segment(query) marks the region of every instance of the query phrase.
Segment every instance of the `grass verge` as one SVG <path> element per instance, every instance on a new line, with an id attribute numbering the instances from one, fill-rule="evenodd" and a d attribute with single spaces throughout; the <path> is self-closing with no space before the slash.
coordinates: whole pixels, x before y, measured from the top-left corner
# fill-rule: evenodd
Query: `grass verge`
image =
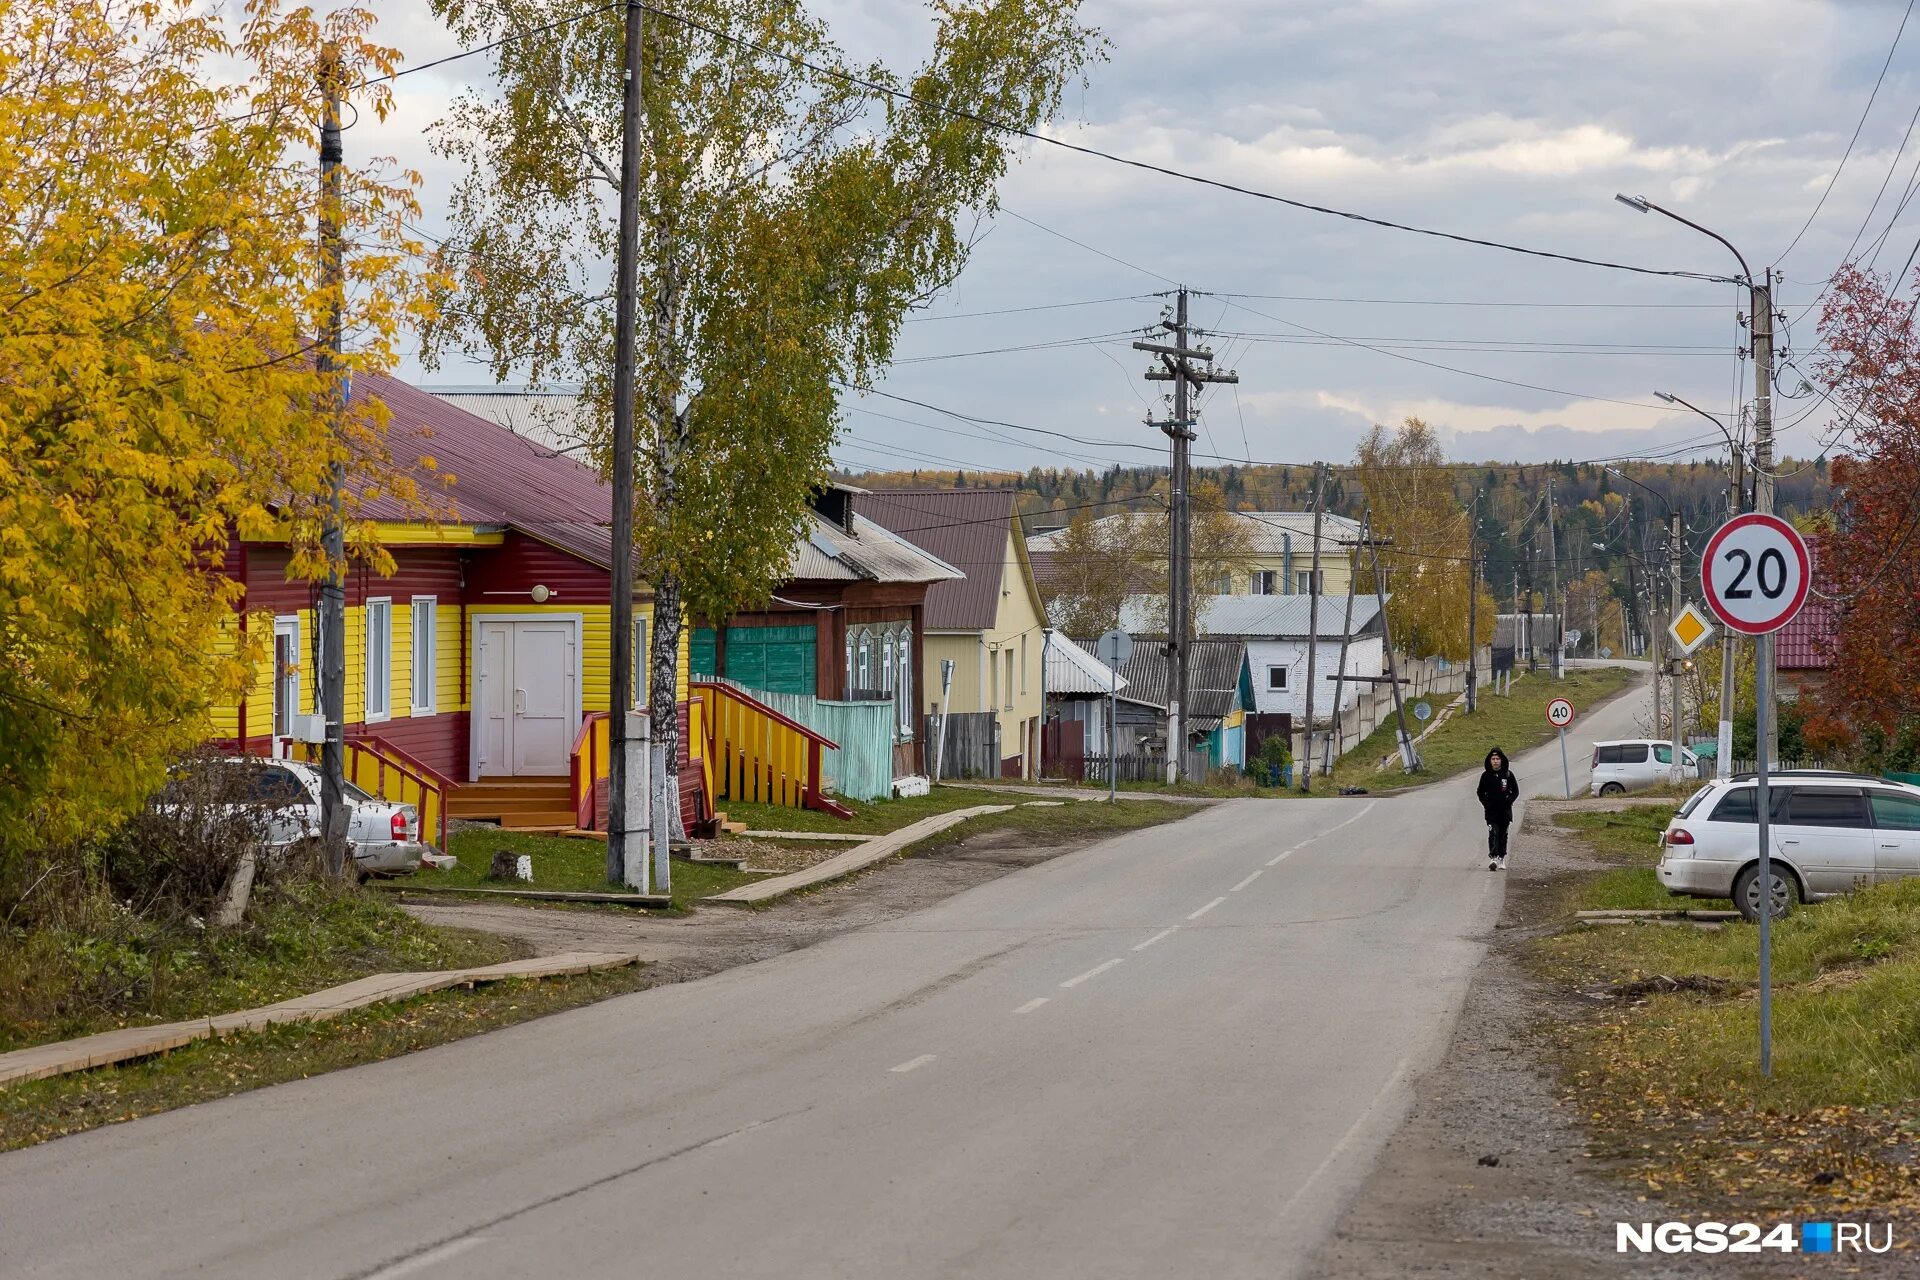
<path id="1" fill-rule="evenodd" d="M 266 1005 L 380 972 L 444 969 L 497 963 L 527 954 L 519 944 L 499 936 L 425 925 L 371 893 L 314 881 L 291 881 L 262 889 L 242 927 L 215 930 L 186 921 L 159 923 L 121 912 L 71 928 L 43 927 L 0 936 L 0 1052 L 121 1027 L 158 1023 Z"/>
<path id="2" fill-rule="evenodd" d="M 1581 811 L 1555 814 L 1554 821 L 1559 828 L 1578 832 L 1591 849 L 1618 864 L 1609 870 L 1582 878 L 1569 893 L 1569 910 L 1732 910 L 1731 900 L 1675 897 L 1661 884 L 1654 869 L 1660 854 L 1659 838 L 1677 808 L 1677 803 L 1631 805 L 1617 812 Z"/>
<path id="3" fill-rule="evenodd" d="M 906 852 L 910 857 L 934 853 L 980 835 L 1000 831 L 1018 831 L 1034 837 L 1036 843 L 1072 841 L 1118 834 L 1178 820 L 1196 813 L 1198 807 L 1162 801 L 1143 800 L 1111 805 L 1101 802 L 1068 802 L 1058 807 L 1023 805 L 1004 812 L 975 817 L 909 846 Z"/>
<path id="4" fill-rule="evenodd" d="M 1572 668 L 1560 682 L 1543 672 L 1515 675 L 1509 696 L 1480 691 L 1477 710 L 1471 717 L 1460 710 L 1418 745 L 1424 767 L 1411 777 L 1400 772 L 1397 764 L 1382 772 L 1374 767 L 1383 756 L 1396 751 L 1396 723 L 1391 715 L 1337 763 L 1331 780 L 1332 786 L 1362 786 L 1377 789 L 1440 779 L 1481 766 L 1488 748 L 1498 745 L 1514 756 L 1552 740 L 1555 732 L 1544 720 L 1546 704 L 1558 696 L 1570 699 L 1581 714 L 1639 680 L 1643 673 L 1623 668 Z M 1419 733 L 1409 705 L 1409 733 Z"/>
<path id="5" fill-rule="evenodd" d="M 290 1025 L 199 1043 L 143 1062 L 17 1085 L 0 1092 L 0 1150 L 11 1150 L 77 1132 L 330 1071 L 389 1058 L 640 989 L 650 982 L 643 966 L 563 978 L 495 983 L 471 990 L 451 989 L 399 1003 L 372 1006 L 324 1023 Z"/>
<path id="6" fill-rule="evenodd" d="M 609 884 L 605 876 L 606 844 L 594 839 L 471 828 L 452 834 L 449 851 L 459 859 L 458 865 L 445 873 L 423 868 L 413 879 L 422 886 L 438 888 L 526 888 L 563 891 L 626 892 L 625 884 Z M 672 862 L 672 898 L 676 908 L 759 878 L 733 869 L 676 858 Z M 532 858 L 534 878 L 531 883 L 494 881 L 487 877 L 493 852 L 503 849 Z"/>
<path id="7" fill-rule="evenodd" d="M 732 801 L 719 802 L 731 820 L 746 823 L 750 830 L 814 831 L 838 834 L 885 834 L 918 820 L 960 808 L 991 804 L 1016 804 L 1036 797 L 1017 793 L 1007 794 L 937 785 L 927 796 L 890 799 L 869 802 L 841 801 L 855 812 L 850 820 L 818 811 Z"/>
<path id="8" fill-rule="evenodd" d="M 1595 1154 L 1616 1161 L 1646 1187 L 1699 1211 L 1712 1204 L 1736 1205 L 1745 1213 L 1920 1213 L 1920 883 L 1911 879 L 1800 908 L 1772 929 L 1774 1069 L 1770 1079 L 1758 1071 L 1758 929 L 1739 921 L 1715 931 L 1653 925 L 1578 929 L 1532 943 L 1527 960 L 1536 973 L 1564 993 L 1597 1009 L 1591 1017 L 1553 1021 L 1550 1032 L 1567 1090 L 1591 1132 Z M 1630 814 L 1562 814 L 1558 820 L 1602 848 L 1650 862 L 1646 829 L 1671 810 L 1656 806 Z M 1589 880 L 1573 892 L 1577 905 L 1613 905 L 1632 896 L 1628 875 L 1652 877 L 1646 866 L 1624 866 Z"/>

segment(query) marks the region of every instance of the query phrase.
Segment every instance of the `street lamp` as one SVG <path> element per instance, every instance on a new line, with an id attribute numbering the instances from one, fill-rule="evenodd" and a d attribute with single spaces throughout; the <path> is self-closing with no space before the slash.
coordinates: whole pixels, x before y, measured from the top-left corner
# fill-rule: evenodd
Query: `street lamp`
<path id="1" fill-rule="evenodd" d="M 1742 280 L 1748 285 L 1751 352 L 1755 366 L 1755 434 L 1754 451 L 1755 488 L 1754 509 L 1770 515 L 1774 509 L 1772 391 L 1773 325 L 1770 271 L 1757 281 L 1740 251 L 1723 236 L 1643 197 L 1621 195 L 1614 197 L 1621 203 L 1641 213 L 1656 212 L 1714 239 L 1728 249 L 1740 264 Z M 1772 635 L 1756 638 L 1756 688 L 1772 685 L 1775 649 Z M 1756 721 L 1763 761 L 1777 746 L 1773 719 L 1764 708 L 1756 708 Z"/>

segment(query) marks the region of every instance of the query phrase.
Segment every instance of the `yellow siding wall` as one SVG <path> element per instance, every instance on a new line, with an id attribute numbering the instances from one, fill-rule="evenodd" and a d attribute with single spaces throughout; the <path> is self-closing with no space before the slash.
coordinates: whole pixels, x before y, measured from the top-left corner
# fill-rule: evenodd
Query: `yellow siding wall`
<path id="1" fill-rule="evenodd" d="M 923 698 L 930 709 L 938 703 L 942 659 L 954 660 L 955 669 L 947 706 L 952 713 L 993 712 L 999 721 L 1002 757 L 1028 754 L 1026 723 L 1043 715 L 1041 688 L 1044 644 L 1042 607 L 1027 572 L 1011 529 L 1006 543 L 1002 588 L 994 626 L 985 632 L 928 634 L 924 640 Z M 1008 679 L 1008 654 L 1012 655 L 1012 683 Z"/>

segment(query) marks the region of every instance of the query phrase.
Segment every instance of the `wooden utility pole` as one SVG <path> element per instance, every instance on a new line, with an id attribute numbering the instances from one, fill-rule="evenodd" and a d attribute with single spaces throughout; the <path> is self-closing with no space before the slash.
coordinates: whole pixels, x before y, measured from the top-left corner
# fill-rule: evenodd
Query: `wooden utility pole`
<path id="1" fill-rule="evenodd" d="M 629 788 L 631 746 L 628 725 L 636 704 L 633 612 L 635 475 L 634 470 L 638 290 L 637 277 L 641 171 L 643 12 L 640 0 L 627 0 L 625 6 L 622 162 L 618 209 L 612 466 L 611 665 L 609 720 L 608 836 L 605 871 L 608 882 L 632 884 L 644 893 L 654 889 L 644 843 L 633 848 Z M 653 837 L 664 844 L 666 833 L 659 830 Z M 663 879 L 656 891 L 670 891 Z"/>
<path id="2" fill-rule="evenodd" d="M 1555 680 L 1562 679 L 1564 675 L 1564 605 L 1560 598 L 1557 549 L 1557 540 L 1552 481 L 1550 477 L 1547 486 L 1546 516 L 1548 524 L 1551 585 L 1552 594 L 1550 598 L 1554 607 L 1553 648 L 1551 656 L 1551 670 Z"/>
<path id="3" fill-rule="evenodd" d="M 1342 544 L 1349 547 L 1348 580 L 1339 654 L 1335 679 L 1334 702 L 1332 721 L 1333 755 L 1336 760 L 1344 753 L 1343 715 L 1344 709 L 1343 695 L 1352 625 L 1353 606 L 1357 580 L 1358 544 L 1344 539 Z"/>
<path id="4" fill-rule="evenodd" d="M 1318 618 L 1320 591 L 1321 547 L 1324 493 L 1325 463 L 1315 462 L 1314 469 L 1312 554 L 1309 584 L 1309 627 L 1304 717 L 1304 737 L 1305 758 L 1301 763 L 1301 791 L 1309 791 L 1314 759 L 1314 725 Z"/>
<path id="5" fill-rule="evenodd" d="M 345 555 L 342 504 L 346 476 L 344 457 L 337 455 L 329 469 L 329 498 L 322 520 L 321 544 L 328 571 L 320 589 L 315 637 L 316 704 L 325 724 L 321 761 L 321 831 L 329 873 L 335 877 L 344 876 L 347 864 L 348 813 L 345 801 L 344 736 L 345 692 Z M 343 420 L 350 394 L 349 375 L 341 369 L 344 286 L 344 225 L 340 65 L 337 47 L 329 43 L 323 51 L 319 74 L 323 111 L 320 139 L 320 181 L 318 231 L 323 286 L 326 296 L 325 339 L 316 353 L 316 368 L 327 381 L 325 395 L 336 451 L 344 450 Z"/>
<path id="6" fill-rule="evenodd" d="M 1465 708 L 1469 715 L 1477 710 L 1476 678 L 1477 656 L 1477 595 L 1478 579 L 1477 556 L 1477 522 L 1480 493 L 1476 490 L 1470 511 L 1468 532 L 1467 585 L 1469 600 L 1467 636 L 1467 669 L 1465 679 Z"/>
<path id="7" fill-rule="evenodd" d="M 1755 378 L 1755 425 L 1754 448 L 1755 491 L 1754 509 L 1760 513 L 1774 513 L 1772 370 L 1773 354 L 1773 317 L 1771 301 L 1771 269 L 1767 269 L 1759 282 L 1750 282 L 1750 318 Z M 1756 688 L 1775 688 L 1775 634 L 1769 633 L 1755 638 Z M 1777 717 L 1769 713 L 1755 724 L 1764 723 L 1760 760 L 1778 759 Z"/>
<path id="8" fill-rule="evenodd" d="M 1133 342 L 1133 348 L 1159 355 L 1161 367 L 1148 369 L 1147 380 L 1173 382 L 1173 415 L 1169 421 L 1149 424 L 1158 426 L 1171 441 L 1171 473 L 1169 559 L 1168 707 L 1167 711 L 1168 783 L 1178 783 L 1183 775 L 1188 672 L 1187 653 L 1191 620 L 1186 616 L 1191 574 L 1190 445 L 1195 438 L 1188 391 L 1197 392 L 1208 383 L 1238 383 L 1237 374 L 1214 372 L 1210 367 L 1214 355 L 1210 349 L 1189 347 L 1188 290 L 1182 285 L 1176 292 L 1175 317 L 1160 322 L 1174 337 L 1173 345 L 1141 341 Z"/>
<path id="9" fill-rule="evenodd" d="M 1379 548 L 1393 542 L 1372 538 L 1371 513 L 1369 508 L 1363 521 L 1362 545 L 1368 549 L 1372 564 L 1378 613 L 1381 621 L 1388 676 L 1395 703 L 1398 740 L 1405 770 L 1411 773 L 1420 767 L 1420 759 L 1407 729 L 1403 694 L 1398 676 L 1390 625 L 1387 613 L 1384 577 L 1379 560 Z"/>

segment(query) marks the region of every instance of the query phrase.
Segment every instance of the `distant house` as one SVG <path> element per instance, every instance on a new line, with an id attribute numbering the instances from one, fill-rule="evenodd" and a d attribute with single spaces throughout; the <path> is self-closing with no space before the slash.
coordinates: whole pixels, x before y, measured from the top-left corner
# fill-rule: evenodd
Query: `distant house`
<path id="1" fill-rule="evenodd" d="M 1206 754 L 1209 768 L 1236 767 L 1245 763 L 1245 723 L 1252 706 L 1241 677 L 1246 661 L 1246 646 L 1236 639 L 1197 639 L 1188 646 L 1187 699 L 1183 714 L 1183 729 L 1187 737 L 1186 747 Z M 1120 717 L 1121 754 L 1165 751 L 1166 709 L 1171 698 L 1165 639 L 1136 639 L 1131 656 L 1119 671 L 1128 684 Z"/>
<path id="2" fill-rule="evenodd" d="M 1043 713 L 1041 684 L 1046 618 L 1016 514 L 1016 494 L 1010 489 L 968 489 L 946 490 L 889 490 L 864 493 L 859 500 L 870 518 L 965 575 L 934 584 L 927 594 L 925 656 L 919 668 L 923 706 L 930 712 L 939 706 L 943 663 L 952 662 L 953 679 L 945 710 L 949 713 L 990 714 L 997 729 L 1002 776 L 1035 777 Z"/>
<path id="3" fill-rule="evenodd" d="M 1206 599 L 1196 631 L 1208 640 L 1232 640 L 1245 648 L 1252 713 L 1292 715 L 1296 724 L 1304 717 L 1312 596 L 1301 595 L 1269 597 L 1217 596 Z M 1354 706 L 1369 687 L 1350 678 L 1372 679 L 1384 674 L 1385 658 L 1382 618 L 1374 595 L 1352 597 L 1352 620 L 1344 670 L 1348 680 L 1339 683 L 1339 710 L 1343 712 Z M 1340 671 L 1342 629 L 1346 624 L 1348 597 L 1320 596 L 1315 647 L 1315 720 L 1335 715 L 1336 677 Z M 1123 607 L 1123 628 L 1150 630 L 1159 602 L 1135 596 Z"/>
<path id="4" fill-rule="evenodd" d="M 541 390 L 504 386 L 436 386 L 420 388 L 443 402 L 490 421 L 549 450 L 579 456 L 593 436 L 593 425 L 579 393 L 562 390 Z"/>
<path id="5" fill-rule="evenodd" d="M 1345 594 L 1350 576 L 1350 549 L 1342 543 L 1359 538 L 1359 523 L 1343 516 L 1327 513 L 1321 517 L 1319 582 L 1312 582 L 1314 517 L 1311 512 L 1235 512 L 1235 518 L 1245 522 L 1252 554 L 1250 572 L 1237 571 L 1212 586 L 1219 595 L 1276 595 L 1305 594 L 1316 588 L 1324 593 Z M 1050 596 L 1056 574 L 1055 555 L 1067 536 L 1064 528 L 1035 533 L 1026 542 L 1037 579 Z M 1150 521 L 1165 527 L 1166 516 L 1158 513 L 1125 513 L 1104 517 L 1095 526 L 1117 521 Z"/>
<path id="6" fill-rule="evenodd" d="M 1830 601 L 1810 594 L 1802 609 L 1774 637 L 1780 696 L 1792 700 L 1817 689 L 1827 680 L 1839 620 L 1838 611 Z M 1819 538 L 1806 539 L 1818 582 Z"/>
<path id="7" fill-rule="evenodd" d="M 1045 717 L 1054 747 L 1042 757 L 1050 765 L 1056 756 L 1087 758 L 1105 755 L 1107 748 L 1110 701 L 1129 694 L 1130 684 L 1075 641 L 1057 633 L 1049 637 L 1045 646 Z"/>

